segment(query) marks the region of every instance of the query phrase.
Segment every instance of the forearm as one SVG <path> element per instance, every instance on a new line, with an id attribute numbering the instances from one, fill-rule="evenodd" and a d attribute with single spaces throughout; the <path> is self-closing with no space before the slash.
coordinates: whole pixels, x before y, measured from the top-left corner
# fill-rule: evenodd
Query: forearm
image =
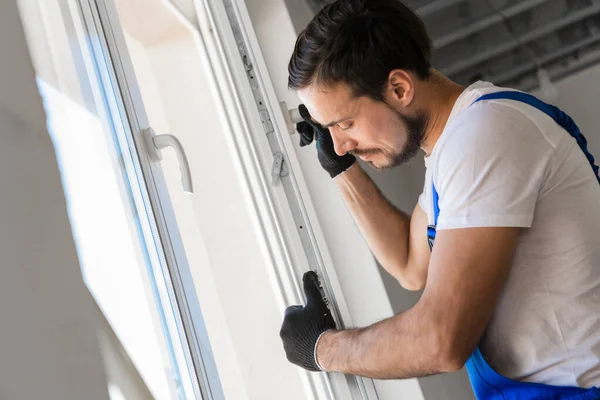
<path id="1" fill-rule="evenodd" d="M 459 370 L 474 351 L 494 312 L 505 283 L 509 275 L 520 229 L 507 227 L 497 228 L 486 227 L 438 231 L 427 288 L 416 305 L 405 312 L 363 329 L 340 331 L 331 330 L 326 332 L 317 344 L 317 360 L 324 369 L 374 378 L 406 378 Z"/>
<path id="2" fill-rule="evenodd" d="M 462 363 L 453 359 L 449 342 L 444 340 L 435 323 L 427 323 L 427 319 L 419 318 L 414 309 L 365 328 L 339 331 L 329 331 L 324 334 L 318 344 L 317 357 L 320 365 L 327 371 L 332 371 L 378 379 L 402 379 L 420 377 L 460 369 Z"/>
<path id="3" fill-rule="evenodd" d="M 397 209 L 388 201 L 375 184 L 359 165 L 355 165 L 335 180 L 349 210 L 371 250 L 379 262 L 387 271 L 404 285 L 412 280 L 408 277 L 410 217 Z"/>

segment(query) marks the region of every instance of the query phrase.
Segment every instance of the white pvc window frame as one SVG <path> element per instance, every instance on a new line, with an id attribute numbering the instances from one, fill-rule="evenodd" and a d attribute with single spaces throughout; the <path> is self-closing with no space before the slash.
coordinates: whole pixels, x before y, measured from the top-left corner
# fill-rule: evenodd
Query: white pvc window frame
<path id="1" fill-rule="evenodd" d="M 144 129 L 151 128 L 146 113 L 117 13 L 113 0 L 69 0 L 72 13 L 78 13 L 88 26 L 94 26 L 100 37 L 91 39 L 96 55 L 102 54 L 108 66 L 105 77 L 116 87 L 118 100 L 122 100 L 117 106 L 119 112 L 124 114 L 130 128 L 125 139 L 129 147 L 134 153 L 132 170 L 141 186 L 137 200 L 149 213 L 149 233 L 157 244 L 159 255 L 159 266 L 153 266 L 153 274 L 158 287 L 159 296 L 162 303 L 171 307 L 168 311 L 173 320 L 169 327 L 170 339 L 180 341 L 183 359 L 181 367 L 188 372 L 195 399 L 212 400 L 220 400 L 224 397 L 190 270 L 178 230 L 166 183 L 160 166 L 150 160 L 143 134 Z"/>
<path id="2" fill-rule="evenodd" d="M 273 157 L 273 149 L 265 133 L 263 125 L 238 47 L 238 43 L 231 27 L 224 0 L 195 0 L 196 9 L 201 39 L 216 90 L 221 101 L 220 105 L 231 127 L 229 140 L 234 155 L 232 159 L 239 173 L 246 178 L 246 192 L 255 212 L 253 216 L 258 225 L 264 238 L 264 251 L 270 261 L 269 267 L 273 286 L 282 314 L 287 305 L 305 303 L 301 285 L 301 278 L 309 264 L 288 197 L 282 185 L 271 185 L 271 168 Z M 354 325 L 329 253 L 326 246 L 317 246 L 316 243 L 325 243 L 323 231 L 319 225 L 315 208 L 311 201 L 307 185 L 301 173 L 299 161 L 293 151 L 285 151 L 293 148 L 284 115 L 280 107 L 265 64 L 244 1 L 232 0 L 228 4 L 236 14 L 255 72 L 256 84 L 261 85 L 265 93 L 265 102 L 279 142 L 279 151 L 283 152 L 302 212 L 313 236 L 312 241 L 321 264 L 322 272 L 327 275 L 329 288 L 335 295 L 335 306 L 346 326 Z M 302 376 L 309 399 L 378 399 L 372 379 L 346 377 L 340 374 L 319 374 L 303 372 Z M 351 384 L 354 378 L 358 384 Z"/>

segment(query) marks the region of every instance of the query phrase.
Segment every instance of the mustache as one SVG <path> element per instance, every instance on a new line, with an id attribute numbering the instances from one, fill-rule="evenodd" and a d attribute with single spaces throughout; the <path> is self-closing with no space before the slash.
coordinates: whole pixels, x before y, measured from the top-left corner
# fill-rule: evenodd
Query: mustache
<path id="1" fill-rule="evenodd" d="M 384 152 L 380 149 L 355 149 L 349 152 L 353 155 L 356 156 L 364 155 L 379 154 Z"/>

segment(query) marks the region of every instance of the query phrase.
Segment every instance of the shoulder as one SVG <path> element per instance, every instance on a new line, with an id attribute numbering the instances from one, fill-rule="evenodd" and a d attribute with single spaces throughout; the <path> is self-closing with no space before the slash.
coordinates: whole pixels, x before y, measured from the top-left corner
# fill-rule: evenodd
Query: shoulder
<path id="1" fill-rule="evenodd" d="M 474 104 L 453 119 L 444 132 L 439 146 L 435 146 L 436 160 L 433 169 L 433 177 L 439 189 L 443 191 L 451 187 L 457 190 L 466 190 L 489 180 L 500 181 L 521 181 L 521 175 L 525 174 L 531 177 L 543 177 L 555 151 L 530 116 L 516 105 L 501 101 L 486 101 Z"/>
<path id="2" fill-rule="evenodd" d="M 455 162 L 459 159 L 476 155 L 487 155 L 508 152 L 536 157 L 551 151 L 551 147 L 525 104 L 503 100 L 495 100 L 493 101 L 483 101 L 471 105 L 450 121 L 439 140 L 439 144 L 436 148 L 438 162 L 450 161 Z"/>
<path id="3" fill-rule="evenodd" d="M 477 135 L 482 132 L 486 132 L 485 138 L 494 137 L 498 135 L 506 136 L 507 133 L 515 136 L 525 132 L 532 134 L 539 133 L 539 129 L 530 116 L 527 111 L 524 104 L 508 100 L 489 100 L 475 103 L 471 105 L 450 122 L 447 127 L 448 132 L 451 133 L 450 138 L 462 135 L 466 136 Z"/>

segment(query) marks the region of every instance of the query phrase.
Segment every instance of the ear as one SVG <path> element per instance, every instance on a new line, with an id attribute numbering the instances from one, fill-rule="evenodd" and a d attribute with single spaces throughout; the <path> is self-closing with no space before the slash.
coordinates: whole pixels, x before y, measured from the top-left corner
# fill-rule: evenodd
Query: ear
<path id="1" fill-rule="evenodd" d="M 397 69 L 392 71 L 391 71 L 388 77 L 387 93 L 388 100 L 403 108 L 409 107 L 414 97 L 415 87 L 413 77 L 404 70 Z"/>

